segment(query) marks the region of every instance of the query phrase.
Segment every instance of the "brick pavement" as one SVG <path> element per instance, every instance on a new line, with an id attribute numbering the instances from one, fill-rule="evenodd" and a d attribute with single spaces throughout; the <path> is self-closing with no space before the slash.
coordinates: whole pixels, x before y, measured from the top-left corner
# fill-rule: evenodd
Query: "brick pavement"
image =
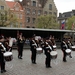
<path id="1" fill-rule="evenodd" d="M 0 75 L 75 75 L 75 53 L 73 50 L 72 52 L 72 56 L 73 58 L 72 59 L 68 57 L 67 58 L 67 62 L 62 62 L 62 53 L 60 49 L 57 49 L 58 55 L 56 60 L 52 60 L 51 62 L 52 68 L 46 68 L 44 63 L 45 61 L 45 55 L 43 54 L 38 54 L 37 57 L 37 64 L 32 64 L 30 58 L 31 53 L 30 50 L 26 50 L 28 49 L 24 50 L 23 55 L 23 59 L 22 60 L 17 58 L 17 50 L 13 50 L 13 60 L 10 62 L 6 62 L 6 68 L 7 72 L 2 74 L 0 72 Z"/>

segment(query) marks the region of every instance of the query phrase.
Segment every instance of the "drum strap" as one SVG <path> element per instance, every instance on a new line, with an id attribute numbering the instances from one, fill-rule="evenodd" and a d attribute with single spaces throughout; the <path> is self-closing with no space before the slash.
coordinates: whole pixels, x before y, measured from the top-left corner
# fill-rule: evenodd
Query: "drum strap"
<path id="1" fill-rule="evenodd" d="M 52 51 L 52 49 L 50 45 L 48 45 L 51 51 Z"/>
<path id="2" fill-rule="evenodd" d="M 67 44 L 63 41 L 64 45 L 65 43 L 66 48 L 68 48 Z"/>

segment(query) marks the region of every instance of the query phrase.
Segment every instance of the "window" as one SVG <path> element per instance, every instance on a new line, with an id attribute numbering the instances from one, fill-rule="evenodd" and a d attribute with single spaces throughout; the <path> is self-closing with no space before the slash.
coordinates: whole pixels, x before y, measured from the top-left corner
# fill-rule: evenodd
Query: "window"
<path id="1" fill-rule="evenodd" d="M 47 15 L 47 11 L 45 11 L 44 14 Z"/>
<path id="2" fill-rule="evenodd" d="M 54 12 L 55 17 L 56 16 L 56 12 Z"/>
<path id="3" fill-rule="evenodd" d="M 23 16 L 22 14 L 19 15 L 20 17 L 21 20 Z"/>
<path id="4" fill-rule="evenodd" d="M 19 14 L 17 13 L 16 15 L 19 20 Z"/>
<path id="5" fill-rule="evenodd" d="M 0 10 L 4 10 L 4 6 L 0 6 Z"/>
<path id="6" fill-rule="evenodd" d="M 31 9 L 27 8 L 27 14 L 30 14 L 30 10 Z"/>
<path id="7" fill-rule="evenodd" d="M 33 18 L 32 21 L 32 23 L 35 23 L 35 20 L 37 19 Z"/>
<path id="8" fill-rule="evenodd" d="M 18 11 L 19 11 L 19 7 L 15 7 L 15 10 Z"/>
<path id="9" fill-rule="evenodd" d="M 31 5 L 36 7 L 36 1 L 33 1 L 32 3 L 33 4 Z"/>
<path id="10" fill-rule="evenodd" d="M 49 4 L 49 10 L 52 10 L 52 4 Z"/>
<path id="11" fill-rule="evenodd" d="M 63 14 L 62 17 L 65 17 L 65 14 Z"/>
<path id="12" fill-rule="evenodd" d="M 27 17 L 26 22 L 29 23 L 30 21 L 30 17 Z"/>
<path id="13" fill-rule="evenodd" d="M 20 27 L 22 27 L 22 23 L 20 23 Z"/>
<path id="14" fill-rule="evenodd" d="M 32 15 L 33 13 L 33 15 L 36 14 L 36 10 L 33 9 Z"/>
<path id="15" fill-rule="evenodd" d="M 41 15 L 41 10 L 38 10 L 38 15 Z"/>
<path id="16" fill-rule="evenodd" d="M 48 13 L 52 15 L 52 12 L 50 12 Z"/>

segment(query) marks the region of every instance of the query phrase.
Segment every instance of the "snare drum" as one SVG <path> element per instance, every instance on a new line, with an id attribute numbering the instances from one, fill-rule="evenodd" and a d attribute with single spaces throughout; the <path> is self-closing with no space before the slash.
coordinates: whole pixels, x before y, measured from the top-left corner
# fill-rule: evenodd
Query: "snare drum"
<path id="1" fill-rule="evenodd" d="M 72 50 L 75 51 L 75 46 L 72 46 Z"/>
<path id="2" fill-rule="evenodd" d="M 37 52 L 37 54 L 39 54 L 43 53 L 43 52 L 42 48 L 38 47 L 40 48 L 36 48 Z"/>
<path id="3" fill-rule="evenodd" d="M 7 61 L 11 61 L 13 58 L 12 52 L 5 52 L 4 55 L 5 60 Z"/>
<path id="4" fill-rule="evenodd" d="M 56 59 L 57 57 L 57 51 L 51 51 L 50 54 L 52 59 Z"/>
<path id="5" fill-rule="evenodd" d="M 71 54 L 71 49 L 66 49 L 66 54 L 69 55 Z"/>

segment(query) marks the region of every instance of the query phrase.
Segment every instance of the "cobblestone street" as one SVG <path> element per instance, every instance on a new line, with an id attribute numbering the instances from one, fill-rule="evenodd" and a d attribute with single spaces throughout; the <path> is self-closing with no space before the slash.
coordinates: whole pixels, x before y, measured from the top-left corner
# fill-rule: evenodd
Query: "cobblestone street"
<path id="1" fill-rule="evenodd" d="M 36 60 L 37 64 L 32 64 L 30 58 L 31 54 L 30 50 L 24 50 L 23 53 L 23 59 L 18 59 L 17 55 L 18 57 L 18 53 L 17 50 L 13 50 L 13 60 L 9 62 L 6 62 L 6 68 L 7 72 L 1 74 L 0 72 L 0 75 L 75 75 L 75 53 L 73 50 L 72 53 L 72 57 L 74 58 L 69 58 L 67 55 L 67 62 L 63 62 L 62 59 L 62 53 L 60 49 L 57 49 L 58 54 L 57 59 L 51 61 L 51 64 L 52 68 L 46 68 L 45 65 L 45 57 L 44 53 L 40 54 L 37 55 L 37 60 L 36 58 L 37 62 Z"/>

